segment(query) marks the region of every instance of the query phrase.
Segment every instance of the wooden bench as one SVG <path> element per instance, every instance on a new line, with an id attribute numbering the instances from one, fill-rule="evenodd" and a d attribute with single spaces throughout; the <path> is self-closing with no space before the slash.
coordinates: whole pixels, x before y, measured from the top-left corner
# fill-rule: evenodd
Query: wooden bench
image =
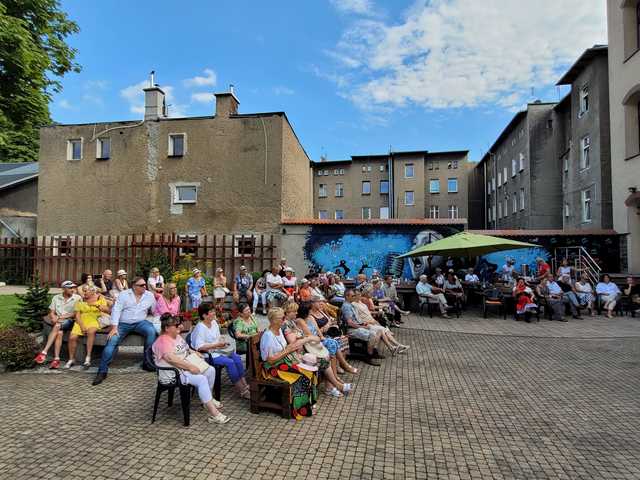
<path id="1" fill-rule="evenodd" d="M 137 346 L 144 347 L 144 337 L 134 332 L 126 336 L 123 341 L 120 342 L 119 346 Z M 107 327 L 97 331 L 95 340 L 94 347 L 104 347 L 108 340 L 108 334 L 111 327 Z M 79 337 L 78 347 L 76 351 L 76 356 L 75 360 L 79 363 L 83 362 L 86 355 L 86 336 Z M 52 329 L 52 325 L 48 317 L 43 318 L 43 332 L 46 338 L 47 338 Z M 68 342 L 70 331 L 64 333 L 63 338 L 63 344 Z M 63 352 L 67 350 L 64 347 Z"/>

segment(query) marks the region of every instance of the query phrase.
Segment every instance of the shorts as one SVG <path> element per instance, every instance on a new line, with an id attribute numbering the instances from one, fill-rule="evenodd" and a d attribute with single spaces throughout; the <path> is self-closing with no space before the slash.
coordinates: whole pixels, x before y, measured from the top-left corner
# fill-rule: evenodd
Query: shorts
<path id="1" fill-rule="evenodd" d="M 75 320 L 72 318 L 68 318 L 63 321 L 60 328 L 62 332 L 66 332 L 71 330 L 73 327 Z"/>

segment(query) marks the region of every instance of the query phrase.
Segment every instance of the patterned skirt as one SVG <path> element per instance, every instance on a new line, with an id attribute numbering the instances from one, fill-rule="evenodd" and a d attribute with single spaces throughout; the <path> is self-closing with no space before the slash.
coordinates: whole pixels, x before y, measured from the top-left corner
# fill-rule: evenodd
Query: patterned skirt
<path id="1" fill-rule="evenodd" d="M 290 404 L 292 414 L 296 420 L 312 416 L 312 407 L 317 402 L 318 394 L 317 383 L 318 385 L 318 377 L 317 372 L 311 372 L 298 367 L 288 356 L 273 365 L 263 361 L 265 375 L 285 381 L 290 384 Z"/>

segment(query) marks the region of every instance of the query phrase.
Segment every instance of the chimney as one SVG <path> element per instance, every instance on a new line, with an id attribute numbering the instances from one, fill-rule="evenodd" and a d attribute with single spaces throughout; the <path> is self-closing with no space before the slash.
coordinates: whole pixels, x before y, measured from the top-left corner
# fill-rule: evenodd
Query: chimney
<path id="1" fill-rule="evenodd" d="M 215 117 L 227 117 L 238 114 L 238 107 L 240 103 L 238 99 L 235 95 L 233 85 L 230 85 L 229 92 L 215 93 L 216 101 L 216 108 Z"/>
<path id="2" fill-rule="evenodd" d="M 153 70 L 150 75 L 149 87 L 143 89 L 145 96 L 145 107 L 144 120 L 157 120 L 161 118 L 166 118 L 166 108 L 165 93 L 155 82 L 155 73 Z"/>

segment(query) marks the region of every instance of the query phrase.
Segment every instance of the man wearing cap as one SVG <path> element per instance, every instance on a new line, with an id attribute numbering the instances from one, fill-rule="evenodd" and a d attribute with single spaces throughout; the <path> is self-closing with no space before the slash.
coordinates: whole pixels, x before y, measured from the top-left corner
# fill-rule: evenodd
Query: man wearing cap
<path id="1" fill-rule="evenodd" d="M 201 271 L 197 268 L 192 269 L 192 277 L 189 278 L 185 286 L 187 297 L 189 300 L 190 308 L 197 308 L 202 302 L 202 298 L 207 295 L 205 279 L 203 277 Z"/>
<path id="2" fill-rule="evenodd" d="M 248 304 L 252 303 L 253 296 L 252 292 L 253 282 L 253 278 L 248 272 L 246 267 L 243 265 L 241 265 L 239 274 L 235 278 L 233 284 L 233 296 L 234 302 L 238 303 L 242 297 L 245 297 Z"/>
<path id="3" fill-rule="evenodd" d="M 155 310 L 156 302 L 154 295 L 146 290 L 146 280 L 141 277 L 135 277 L 132 283 L 132 288 L 119 294 L 112 309 L 111 316 L 111 329 L 108 335 L 108 340 L 104 348 L 97 374 L 92 385 L 98 385 L 106 378 L 109 366 L 117 351 L 119 343 L 129 334 L 135 332 L 144 337 L 145 345 L 145 354 L 143 364 L 143 369 L 150 371 L 154 370 L 152 366 L 146 364 L 147 350 L 151 348 L 157 336 L 156 330 L 152 323 L 146 319 L 148 315 L 153 315 Z"/>
<path id="4" fill-rule="evenodd" d="M 60 354 L 64 332 L 71 330 L 74 323 L 76 303 L 81 300 L 81 297 L 75 293 L 76 284 L 68 280 L 61 283 L 62 293 L 53 296 L 49 309 L 48 321 L 52 326 L 44 349 L 36 355 L 35 360 L 36 364 L 42 364 L 46 361 L 47 353 L 52 344 L 54 344 L 54 359 L 50 365 L 50 369 L 57 369 L 60 365 Z"/>

